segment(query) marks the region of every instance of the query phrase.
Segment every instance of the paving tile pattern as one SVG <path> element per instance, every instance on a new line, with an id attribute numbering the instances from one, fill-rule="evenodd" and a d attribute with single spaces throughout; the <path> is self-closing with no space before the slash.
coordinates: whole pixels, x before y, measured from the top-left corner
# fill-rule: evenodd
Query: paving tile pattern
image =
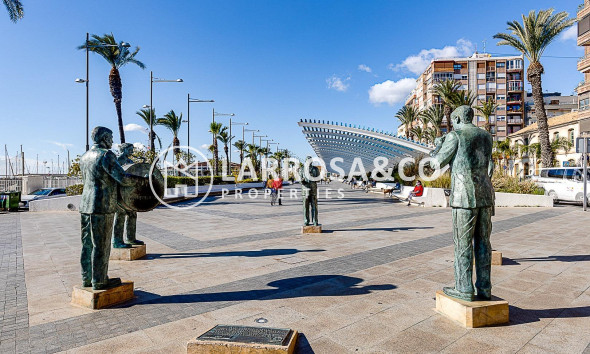
<path id="1" fill-rule="evenodd" d="M 29 350 L 29 324 L 23 255 L 20 228 L 20 220 L 17 212 L 0 216 L 0 317 L 0 353 L 9 352 L 25 352 Z"/>
<path id="2" fill-rule="evenodd" d="M 30 344 L 33 352 L 54 352 L 74 348 L 120 335 L 137 331 L 179 320 L 251 300 L 293 298 L 309 296 L 306 286 L 314 286 L 313 296 L 340 296 L 365 294 L 382 289 L 390 289 L 396 284 L 381 284 L 365 287 L 356 286 L 363 280 L 345 275 L 373 267 L 438 249 L 452 244 L 452 234 L 447 232 L 432 236 L 317 262 L 197 290 L 178 295 L 165 296 L 137 291 L 138 298 L 133 302 L 122 307 L 101 311 L 63 320 L 37 325 L 30 328 Z M 494 224 L 494 232 L 504 231 L 568 212 L 567 208 L 542 211 L 499 221 Z M 322 282 L 329 283 L 329 286 L 315 286 Z"/>

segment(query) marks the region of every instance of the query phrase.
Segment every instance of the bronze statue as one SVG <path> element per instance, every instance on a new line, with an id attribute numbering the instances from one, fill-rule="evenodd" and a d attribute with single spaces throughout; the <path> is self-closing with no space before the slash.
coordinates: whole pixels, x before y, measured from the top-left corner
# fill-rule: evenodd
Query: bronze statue
<path id="1" fill-rule="evenodd" d="M 452 209 L 453 226 L 455 287 L 445 287 L 443 290 L 446 295 L 468 301 L 491 299 L 491 258 L 492 250 L 490 242 L 492 227 L 491 218 L 494 214 L 494 192 L 491 180 L 493 165 L 491 157 L 492 151 L 492 137 L 488 132 L 475 126 L 472 122 L 474 114 L 472 108 L 468 106 L 460 106 L 451 115 L 451 120 L 455 130 L 447 134 L 442 138 L 438 138 L 436 142 L 437 147 L 433 154 L 433 158 L 437 160 L 441 168 L 449 163 L 451 172 L 451 186 L 450 205 Z M 475 292 L 472 279 L 474 256 L 476 273 Z"/>
<path id="2" fill-rule="evenodd" d="M 112 146 L 113 139 L 111 130 L 101 126 L 93 128 L 92 137 L 94 144 L 80 159 L 80 167 L 84 186 L 79 210 L 81 214 L 81 239 L 82 243 L 81 260 L 83 287 L 91 287 L 96 290 L 104 289 L 121 284 L 121 280 L 117 278 L 108 279 L 108 264 L 110 252 L 110 238 L 112 234 L 114 215 L 118 209 L 117 202 L 117 185 L 132 185 L 139 182 L 146 183 L 147 178 L 127 174 L 118 162 L 114 153 L 109 150 Z"/>
<path id="3" fill-rule="evenodd" d="M 136 239 L 136 230 L 137 212 L 132 210 L 127 210 L 119 205 L 118 204 L 118 209 L 115 215 L 112 239 L 112 244 L 113 248 L 129 248 L 133 245 L 141 245 L 145 242 Z M 134 161 L 130 159 L 130 156 L 133 152 L 134 148 L 132 144 L 128 143 L 124 143 L 119 146 L 121 152 L 117 159 L 118 163 L 122 166 L 134 163 Z M 124 229 L 125 231 L 125 242 L 123 239 Z"/>
<path id="4" fill-rule="evenodd" d="M 319 177 L 320 173 L 318 168 L 310 163 L 307 171 L 304 170 L 303 166 L 300 171 L 302 190 L 303 208 L 304 216 L 304 225 L 308 227 L 311 223 L 315 226 L 319 226 L 318 219 L 318 210 L 317 187 L 317 182 L 311 179 Z M 307 162 L 311 159 L 308 155 Z"/>

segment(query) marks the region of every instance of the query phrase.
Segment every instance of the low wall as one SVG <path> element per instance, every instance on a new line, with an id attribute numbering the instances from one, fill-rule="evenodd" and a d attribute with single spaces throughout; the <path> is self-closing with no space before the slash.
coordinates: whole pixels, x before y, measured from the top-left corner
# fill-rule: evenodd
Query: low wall
<path id="1" fill-rule="evenodd" d="M 29 211 L 33 212 L 48 211 L 78 211 L 81 199 L 81 195 L 77 195 L 75 196 L 71 196 L 51 198 L 36 200 L 29 202 Z"/>
<path id="2" fill-rule="evenodd" d="M 495 192 L 495 206 L 498 207 L 553 207 L 553 198 L 549 196 L 541 195 L 520 194 L 512 193 L 507 193 Z"/>

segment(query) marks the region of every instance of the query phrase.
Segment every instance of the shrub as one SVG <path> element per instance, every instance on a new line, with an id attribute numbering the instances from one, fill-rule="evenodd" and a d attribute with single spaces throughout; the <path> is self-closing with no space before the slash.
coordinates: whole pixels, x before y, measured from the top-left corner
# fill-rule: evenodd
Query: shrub
<path id="1" fill-rule="evenodd" d="M 83 184 L 76 184 L 66 187 L 66 195 L 68 196 L 81 195 L 83 190 Z"/>
<path id="2" fill-rule="evenodd" d="M 544 195 L 545 193 L 544 189 L 540 187 L 534 182 L 529 180 L 521 181 L 517 178 L 502 174 L 500 171 L 495 171 L 492 179 L 492 183 L 496 192 L 512 193 L 527 194 L 540 195 Z"/>
<path id="3" fill-rule="evenodd" d="M 438 178 L 432 181 L 427 181 L 421 180 L 422 183 L 424 187 L 435 188 L 439 188 L 450 189 L 451 187 L 451 177 L 450 172 L 447 171 L 439 176 Z"/>

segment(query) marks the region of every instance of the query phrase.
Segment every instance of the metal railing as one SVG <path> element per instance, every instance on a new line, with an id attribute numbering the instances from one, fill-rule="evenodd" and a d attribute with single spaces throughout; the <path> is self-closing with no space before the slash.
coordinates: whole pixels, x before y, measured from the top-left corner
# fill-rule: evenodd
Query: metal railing
<path id="1" fill-rule="evenodd" d="M 82 182 L 83 181 L 79 178 L 75 177 L 64 177 L 46 176 L 48 177 L 44 177 L 43 186 L 45 188 L 65 188 L 75 184 L 81 184 Z"/>

